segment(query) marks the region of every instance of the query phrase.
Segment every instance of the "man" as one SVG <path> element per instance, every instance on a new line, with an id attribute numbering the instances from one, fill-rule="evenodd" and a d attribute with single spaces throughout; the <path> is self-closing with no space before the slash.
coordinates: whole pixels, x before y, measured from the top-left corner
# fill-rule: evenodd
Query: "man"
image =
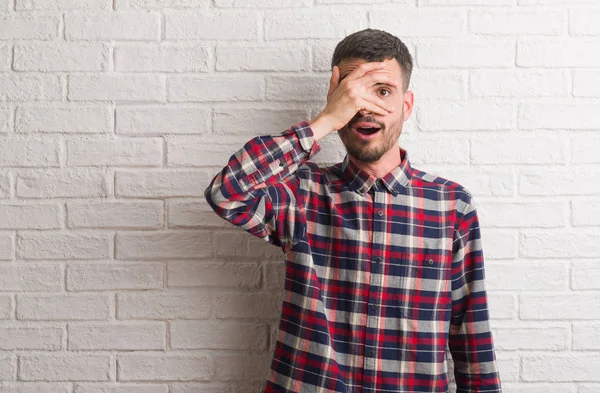
<path id="1" fill-rule="evenodd" d="M 408 88 L 412 66 L 411 54 L 401 40 L 381 30 L 368 29 L 349 35 L 337 45 L 333 55 L 331 80 L 325 109 L 310 122 L 304 121 L 279 134 L 257 137 L 247 142 L 212 180 L 204 195 L 217 215 L 282 249 L 285 257 L 285 291 L 277 341 L 264 392 L 448 392 L 447 346 L 452 354 L 457 392 L 502 392 L 489 322 L 479 224 L 472 194 L 461 185 L 411 167 L 407 152 L 398 145 L 404 121 L 412 114 L 414 95 Z M 325 168 L 309 160 L 321 149 L 317 142 L 336 129 L 348 153 L 343 162 Z"/>

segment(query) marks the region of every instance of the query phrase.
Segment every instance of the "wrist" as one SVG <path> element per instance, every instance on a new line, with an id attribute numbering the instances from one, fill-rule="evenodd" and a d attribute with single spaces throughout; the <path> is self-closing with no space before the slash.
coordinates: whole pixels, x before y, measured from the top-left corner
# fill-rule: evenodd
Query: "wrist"
<path id="1" fill-rule="evenodd" d="M 315 141 L 319 141 L 320 140 L 335 130 L 326 115 L 325 116 L 322 112 L 308 122 L 313 132 Z"/>

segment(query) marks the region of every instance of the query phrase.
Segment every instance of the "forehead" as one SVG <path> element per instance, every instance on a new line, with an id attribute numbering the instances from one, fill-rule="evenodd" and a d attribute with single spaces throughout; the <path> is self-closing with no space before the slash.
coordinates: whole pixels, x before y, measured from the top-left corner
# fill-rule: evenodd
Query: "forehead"
<path id="1" fill-rule="evenodd" d="M 343 59 L 339 64 L 340 71 L 340 75 L 342 79 L 349 74 L 361 64 L 367 63 L 367 61 L 363 59 Z M 385 59 L 383 62 L 386 66 L 379 71 L 387 73 L 392 76 L 401 81 L 402 77 L 400 67 L 396 59 Z"/>

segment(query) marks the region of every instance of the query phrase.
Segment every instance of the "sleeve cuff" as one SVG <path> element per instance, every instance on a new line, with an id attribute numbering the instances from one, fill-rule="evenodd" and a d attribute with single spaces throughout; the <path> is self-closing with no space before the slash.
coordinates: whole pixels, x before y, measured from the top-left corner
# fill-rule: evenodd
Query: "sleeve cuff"
<path id="1" fill-rule="evenodd" d="M 320 150 L 320 147 L 317 143 L 314 138 L 314 133 L 312 129 L 307 121 L 303 121 L 296 125 L 292 126 L 292 128 L 296 134 L 299 140 L 299 142 L 304 151 L 308 152 L 308 157 L 310 158 Z"/>

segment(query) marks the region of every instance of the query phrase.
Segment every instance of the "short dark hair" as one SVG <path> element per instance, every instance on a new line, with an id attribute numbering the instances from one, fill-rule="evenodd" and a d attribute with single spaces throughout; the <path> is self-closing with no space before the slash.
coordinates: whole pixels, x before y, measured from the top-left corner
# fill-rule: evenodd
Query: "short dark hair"
<path id="1" fill-rule="evenodd" d="M 363 30 L 350 34 L 337 44 L 332 57 L 331 67 L 335 66 L 340 64 L 342 60 L 353 59 L 361 59 L 371 62 L 379 62 L 388 59 L 396 59 L 400 66 L 402 72 L 403 82 L 403 89 L 405 92 L 408 88 L 412 72 L 413 64 L 412 56 L 404 43 L 398 38 L 382 30 L 368 28 Z"/>

